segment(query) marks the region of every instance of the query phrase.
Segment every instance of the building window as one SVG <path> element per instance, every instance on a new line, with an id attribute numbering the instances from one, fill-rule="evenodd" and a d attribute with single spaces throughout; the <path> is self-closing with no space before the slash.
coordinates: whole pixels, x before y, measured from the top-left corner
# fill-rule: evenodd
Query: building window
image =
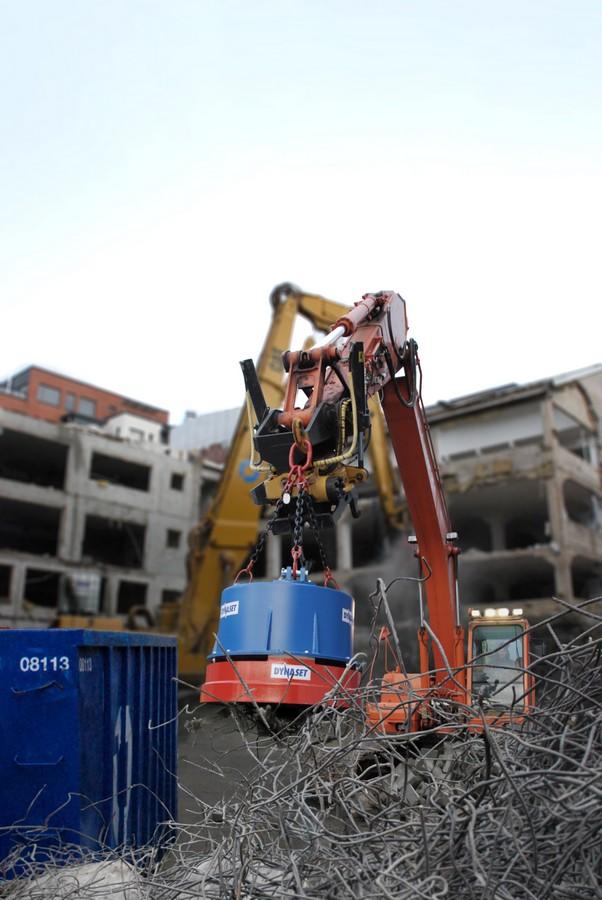
<path id="1" fill-rule="evenodd" d="M 91 418 L 96 418 L 96 402 L 88 398 L 80 397 L 79 399 L 78 410 L 80 414 L 86 417 Z"/>
<path id="2" fill-rule="evenodd" d="M 48 405 L 56 406 L 60 405 L 61 394 L 59 389 L 47 385 L 39 384 L 37 391 L 37 400 Z"/>
<path id="3" fill-rule="evenodd" d="M 180 545 L 181 536 L 181 532 L 177 530 L 169 529 L 167 531 L 167 539 L 166 541 L 167 547 L 177 549 Z"/>
<path id="4" fill-rule="evenodd" d="M 91 459 L 89 474 L 90 479 L 99 482 L 105 482 L 140 491 L 148 491 L 150 487 L 151 467 L 129 461 L 116 456 L 93 452 Z"/>
<path id="5" fill-rule="evenodd" d="M 134 427 L 130 427 L 129 432 L 130 430 L 130 436 L 132 440 L 143 441 L 145 436 L 143 430 Z"/>
<path id="6" fill-rule="evenodd" d="M 12 572 L 12 568 L 11 566 L 0 564 L 0 603 L 8 603 L 10 600 L 10 595 Z"/>
<path id="7" fill-rule="evenodd" d="M 75 394 L 71 393 L 67 393 L 65 399 L 65 408 L 67 412 L 71 412 L 75 410 Z"/>
<path id="8" fill-rule="evenodd" d="M 86 515 L 85 526 L 81 555 L 91 562 L 105 563 L 111 566 L 118 566 L 131 569 L 144 567 L 146 527 L 130 521 L 116 520 L 94 515 Z"/>
<path id="9" fill-rule="evenodd" d="M 126 615 L 133 606 L 145 606 L 147 595 L 147 584 L 140 582 L 122 580 L 119 584 L 117 596 L 117 613 Z"/>
<path id="10" fill-rule="evenodd" d="M 58 605 L 59 595 L 60 572 L 56 571 L 33 568 L 25 568 L 25 580 L 24 595 L 29 603 L 56 610 Z"/>
<path id="11" fill-rule="evenodd" d="M 180 473 L 172 473 L 171 478 L 171 489 L 176 490 L 182 491 L 184 487 L 184 475 Z"/>

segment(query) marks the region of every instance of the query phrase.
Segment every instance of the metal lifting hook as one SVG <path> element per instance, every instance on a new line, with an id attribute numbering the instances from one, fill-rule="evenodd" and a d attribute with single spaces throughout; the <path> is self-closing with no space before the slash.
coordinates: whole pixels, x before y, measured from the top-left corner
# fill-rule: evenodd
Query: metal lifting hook
<path id="1" fill-rule="evenodd" d="M 313 447 L 299 419 L 295 419 L 292 424 L 292 430 L 294 442 L 291 446 L 289 453 L 289 466 L 292 472 L 294 467 L 304 472 L 312 465 L 313 459 Z M 294 458 L 295 450 L 299 451 L 306 454 L 306 458 L 304 464 L 295 464 Z"/>
<path id="2" fill-rule="evenodd" d="M 299 420 L 295 420 L 293 424 L 293 433 L 295 440 L 291 446 L 289 452 L 289 473 L 283 487 L 281 498 L 284 504 L 290 503 L 292 489 L 297 487 L 299 493 L 304 490 L 307 485 L 305 473 L 311 466 L 313 461 L 313 447 L 311 442 L 305 433 Z M 294 456 L 296 449 L 304 453 L 306 456 L 304 463 L 295 463 Z"/>

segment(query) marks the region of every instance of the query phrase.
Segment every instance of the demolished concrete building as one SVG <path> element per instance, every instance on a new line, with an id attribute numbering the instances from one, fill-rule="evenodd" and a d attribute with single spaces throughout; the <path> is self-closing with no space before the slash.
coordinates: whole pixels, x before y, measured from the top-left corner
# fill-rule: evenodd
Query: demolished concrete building
<path id="1" fill-rule="evenodd" d="M 460 601 L 466 623 L 469 607 L 520 607 L 532 623 L 566 612 L 566 605 L 602 596 L 602 498 L 600 464 L 602 405 L 602 364 L 524 385 L 511 384 L 428 406 L 426 411 L 445 489 L 453 529 L 458 532 Z M 409 538 L 414 530 L 406 508 L 402 532 L 383 541 L 384 518 L 378 526 L 374 514 L 379 499 L 366 496 L 362 502 L 362 518 L 343 522 L 336 535 L 337 561 L 352 558 L 353 568 L 337 567 L 337 577 L 356 598 L 356 648 L 366 650 L 374 608 L 366 601 L 380 575 L 391 585 L 388 600 L 399 634 L 406 664 L 413 671 L 418 664 L 415 637 L 419 622 L 418 586 L 400 577 L 420 575 Z M 570 612 L 562 618 L 561 640 L 582 630 L 584 618 Z M 363 567 L 357 564 L 375 547 L 381 547 L 381 556 Z M 362 522 L 365 509 L 371 520 L 367 539 Z"/>
<path id="2" fill-rule="evenodd" d="M 534 618 L 560 611 L 553 597 L 570 602 L 602 594 L 602 500 L 600 470 L 602 403 L 602 364 L 523 385 L 509 384 L 429 406 L 426 410 L 443 478 L 453 527 L 459 532 L 461 589 L 463 606 L 520 605 Z M 356 521 L 345 513 L 333 534 L 324 534 L 330 560 L 344 583 L 361 595 L 373 584 L 376 571 L 383 570 L 391 576 L 413 564 L 405 538 L 388 533 L 373 483 L 362 490 L 362 516 Z M 178 433 L 185 447 L 201 444 L 206 430 L 226 421 L 225 412 L 188 418 Z M 286 557 L 286 540 L 268 537 L 265 575 L 277 578 Z M 414 530 L 406 514 L 405 537 Z M 231 434 L 233 418 L 226 423 Z"/>
<path id="3" fill-rule="evenodd" d="M 154 611 L 161 602 L 175 600 L 185 587 L 186 537 L 212 493 L 221 467 L 198 459 L 199 446 L 177 449 L 161 443 L 161 417 L 135 416 L 135 406 L 116 408 L 104 422 L 45 421 L 2 407 L 2 396 L 11 390 L 7 384 L 0 391 L 0 622 L 49 621 L 55 613 L 62 577 L 68 572 L 92 570 L 101 573 L 101 610 L 107 614 L 125 614 L 132 606 L 145 605 Z M 463 606 L 519 605 L 534 619 L 558 610 L 558 601 L 574 601 L 602 594 L 602 495 L 600 477 L 600 422 L 602 418 L 602 365 L 524 385 L 511 384 L 430 406 L 427 410 L 450 509 L 461 549 L 460 580 Z M 375 493 L 363 497 L 361 519 L 344 518 L 325 539 L 333 565 L 354 577 L 343 581 L 360 596 L 374 581 L 374 573 L 406 571 L 413 558 L 402 536 L 388 544 L 385 523 Z M 285 540 L 269 539 L 264 573 L 277 578 L 285 556 Z M 407 593 L 392 603 L 402 617 L 409 604 Z M 406 519 L 406 536 L 413 530 Z"/>
<path id="4" fill-rule="evenodd" d="M 523 385 L 511 384 L 429 407 L 427 412 L 441 469 L 453 526 L 458 531 L 461 550 L 460 581 L 465 605 L 519 605 L 534 619 L 559 611 L 558 602 L 552 602 L 552 596 L 570 603 L 602 594 L 602 500 L 600 470 L 600 421 L 602 417 L 602 365 Z"/>
<path id="5" fill-rule="evenodd" d="M 112 401 L 103 420 L 71 415 L 69 395 L 76 394 L 76 414 L 80 406 L 76 391 L 82 384 L 42 369 L 27 369 L 32 397 L 27 397 L 27 378 L 13 379 L 0 387 L 0 625 L 48 624 L 55 616 L 60 600 L 70 599 L 64 588 L 74 578 L 98 581 L 96 608 L 85 610 L 109 616 L 127 613 L 135 605 L 153 609 L 180 596 L 186 584 L 187 534 L 198 518 L 203 465 L 185 452 L 175 450 L 163 442 L 167 412 L 132 401 L 119 404 L 119 397 L 84 384 L 79 391 L 95 402 L 97 413 L 107 396 Z"/>

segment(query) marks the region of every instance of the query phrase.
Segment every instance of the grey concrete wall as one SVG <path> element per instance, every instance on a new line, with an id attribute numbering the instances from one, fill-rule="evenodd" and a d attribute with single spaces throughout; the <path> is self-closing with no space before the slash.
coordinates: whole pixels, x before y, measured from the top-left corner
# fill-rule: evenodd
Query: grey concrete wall
<path id="1" fill-rule="evenodd" d="M 105 581 L 105 613 L 115 612 L 120 581 L 129 581 L 147 584 L 147 605 L 152 609 L 159 605 L 163 591 L 183 591 L 186 582 L 185 563 L 188 532 L 198 519 L 202 472 L 201 462 L 189 459 L 186 453 L 159 444 L 123 441 L 76 425 L 53 424 L 0 410 L 0 429 L 60 444 L 68 450 L 63 490 L 0 477 L 0 499 L 58 510 L 61 514 L 56 555 L 23 552 L 0 546 L 0 566 L 11 566 L 10 595 L 0 598 L 0 619 L 17 617 L 21 621 L 47 621 L 55 612 L 43 606 L 24 608 L 26 571 L 33 569 L 55 572 L 67 571 L 74 566 L 86 566 L 101 573 Z M 83 544 L 87 515 L 145 527 L 143 566 L 130 568 L 100 562 L 83 556 Z M 90 477 L 90 466 L 94 452 L 150 469 L 149 489 L 145 491 Z M 179 540 L 177 548 L 168 546 L 167 531 L 178 532 Z M 183 477 L 183 488 L 179 491 L 172 484 L 172 475 Z"/>

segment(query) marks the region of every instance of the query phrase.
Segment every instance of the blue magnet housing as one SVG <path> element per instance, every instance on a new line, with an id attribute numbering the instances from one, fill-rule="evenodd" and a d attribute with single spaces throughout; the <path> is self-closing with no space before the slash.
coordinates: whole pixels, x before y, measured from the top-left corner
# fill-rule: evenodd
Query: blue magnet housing
<path id="1" fill-rule="evenodd" d="M 339 590 L 316 585 L 308 581 L 306 571 L 302 568 L 298 580 L 294 580 L 288 568 L 280 579 L 271 582 L 236 584 L 224 590 L 221 599 L 218 638 L 209 659 L 224 658 L 226 652 L 233 657 L 259 656 L 288 654 L 296 656 L 307 656 L 346 663 L 353 654 L 354 600 L 349 594 Z"/>

